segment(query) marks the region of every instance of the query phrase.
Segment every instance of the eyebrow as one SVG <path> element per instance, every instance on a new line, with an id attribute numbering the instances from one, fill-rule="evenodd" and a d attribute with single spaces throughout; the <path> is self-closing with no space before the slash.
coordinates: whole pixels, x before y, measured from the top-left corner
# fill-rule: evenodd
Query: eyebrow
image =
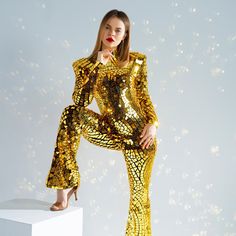
<path id="1" fill-rule="evenodd" d="M 121 29 L 121 27 L 116 27 L 116 29 Z M 106 25 L 111 26 L 111 25 L 107 23 Z"/>

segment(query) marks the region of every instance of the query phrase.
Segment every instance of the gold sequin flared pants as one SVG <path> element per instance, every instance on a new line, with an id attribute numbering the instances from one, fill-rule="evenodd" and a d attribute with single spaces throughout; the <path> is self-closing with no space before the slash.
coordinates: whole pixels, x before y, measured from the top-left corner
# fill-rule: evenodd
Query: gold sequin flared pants
<path id="1" fill-rule="evenodd" d="M 127 168 L 130 190 L 130 197 L 128 219 L 125 234 L 127 236 L 151 236 L 151 217 L 149 191 L 149 186 L 153 164 L 157 148 L 157 142 L 156 137 L 154 143 L 147 149 L 143 149 L 139 144 L 140 138 L 139 138 L 145 123 L 137 121 L 136 125 L 127 122 L 127 126 L 119 130 L 117 129 L 111 119 L 106 116 L 97 113 L 88 108 L 72 104 L 64 108 L 61 117 L 51 166 L 46 181 L 46 186 L 50 188 L 59 189 L 63 189 L 70 188 L 74 186 L 80 185 L 80 177 L 79 168 L 76 159 L 76 155 L 79 145 L 81 135 L 90 142 L 101 147 L 121 151 L 124 156 Z M 132 135 L 122 135 L 122 129 L 133 129 Z"/>

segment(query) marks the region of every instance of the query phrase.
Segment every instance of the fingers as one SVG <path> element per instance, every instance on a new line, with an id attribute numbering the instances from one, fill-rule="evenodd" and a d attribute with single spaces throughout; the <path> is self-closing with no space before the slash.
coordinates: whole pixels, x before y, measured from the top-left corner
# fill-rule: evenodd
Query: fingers
<path id="1" fill-rule="evenodd" d="M 144 149 L 147 144 L 148 139 L 147 141 L 147 135 L 146 137 L 147 133 L 146 135 L 147 127 L 145 126 L 140 136 L 141 139 L 139 143 L 142 147 Z"/>
<path id="2" fill-rule="evenodd" d="M 111 60 L 115 60 L 115 56 L 111 53 L 113 52 L 107 48 L 98 52 L 98 58 L 97 60 L 102 62 L 103 64 L 107 64 L 107 62 Z"/>
<path id="3" fill-rule="evenodd" d="M 147 143 L 146 148 L 150 148 L 148 147 L 151 146 L 153 143 L 153 139 L 150 139 Z"/>
<path id="4" fill-rule="evenodd" d="M 147 128 L 146 126 L 145 126 L 140 136 L 141 137 L 143 137 L 145 135 Z"/>
<path id="5" fill-rule="evenodd" d="M 148 148 L 149 146 L 153 144 L 153 138 L 151 136 L 147 137 L 149 136 L 144 136 L 139 143 L 142 147 L 144 150 L 144 148 Z"/>
<path id="6" fill-rule="evenodd" d="M 105 61 L 106 63 L 113 58 L 114 58 L 113 54 L 107 49 L 105 49 L 102 54 L 103 59 L 107 60 Z"/>
<path id="7" fill-rule="evenodd" d="M 103 51 L 105 56 L 108 57 L 113 56 L 112 52 L 110 50 L 106 49 L 103 50 L 105 51 Z"/>

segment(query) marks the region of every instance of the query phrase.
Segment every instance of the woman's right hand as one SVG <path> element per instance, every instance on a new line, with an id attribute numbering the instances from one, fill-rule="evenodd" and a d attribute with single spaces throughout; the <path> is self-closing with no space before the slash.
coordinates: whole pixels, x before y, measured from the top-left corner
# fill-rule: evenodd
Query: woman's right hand
<path id="1" fill-rule="evenodd" d="M 109 61 L 110 61 L 112 57 L 114 57 L 112 53 L 113 52 L 108 49 L 103 49 L 105 50 L 99 51 L 98 50 L 97 61 L 99 61 L 104 64 L 105 64 Z"/>

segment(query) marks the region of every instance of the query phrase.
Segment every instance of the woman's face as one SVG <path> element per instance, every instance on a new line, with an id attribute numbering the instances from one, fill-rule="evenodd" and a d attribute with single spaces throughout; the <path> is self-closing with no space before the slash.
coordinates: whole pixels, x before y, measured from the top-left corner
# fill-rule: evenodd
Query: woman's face
<path id="1" fill-rule="evenodd" d="M 116 17 L 111 17 L 106 23 L 103 29 L 102 34 L 102 41 L 103 45 L 102 46 L 102 50 L 106 49 L 113 50 L 118 46 L 125 37 L 125 26 L 123 22 L 123 21 Z M 113 39 L 114 41 L 110 40 Z"/>

